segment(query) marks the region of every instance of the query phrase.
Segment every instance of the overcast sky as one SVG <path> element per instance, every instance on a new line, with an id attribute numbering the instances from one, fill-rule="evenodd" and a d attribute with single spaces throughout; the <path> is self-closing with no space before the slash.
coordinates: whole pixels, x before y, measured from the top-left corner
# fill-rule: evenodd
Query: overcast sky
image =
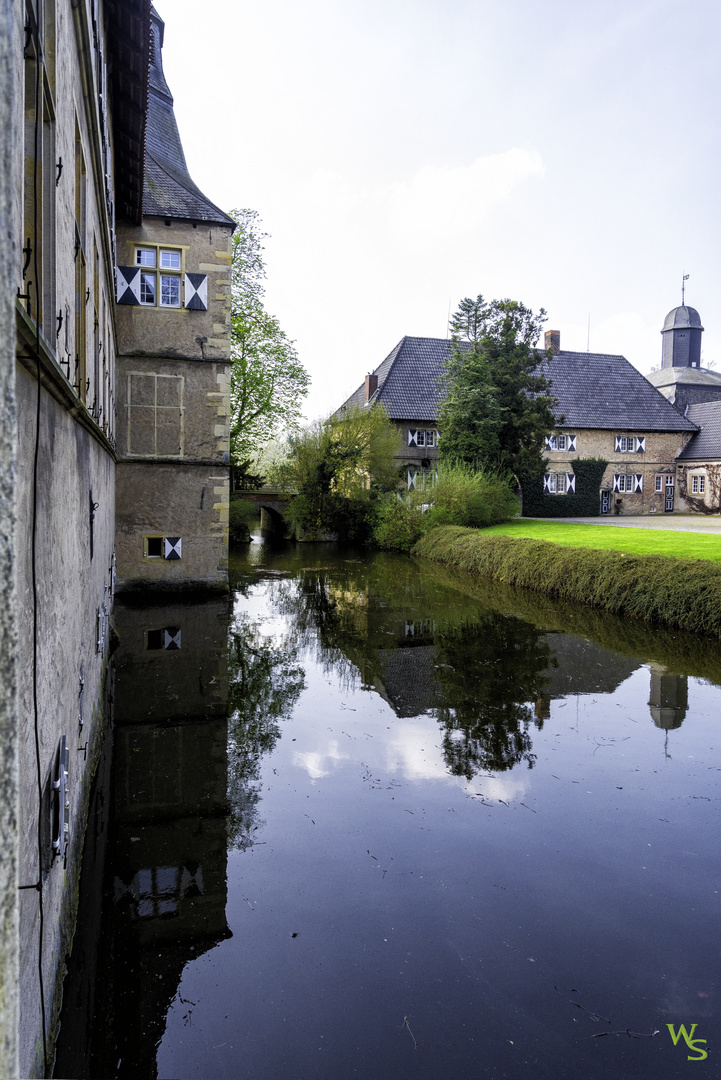
<path id="1" fill-rule="evenodd" d="M 702 365 L 721 361 L 720 179 L 719 127 L 721 3 L 711 0 L 345 0 L 155 0 L 166 25 L 164 63 L 191 175 L 208 197 L 224 208 L 249 207 L 260 212 L 266 232 L 267 306 L 294 340 L 313 381 L 305 413 L 311 418 L 332 411 L 379 364 L 403 335 L 446 337 L 448 314 L 463 296 L 509 297 L 548 311 L 547 327 L 560 330 L 562 348 L 586 351 L 589 315 L 591 351 L 622 353 L 644 373 L 660 364 L 662 319 L 681 299 L 681 277 L 688 272 L 686 301 L 699 310 L 705 327 Z"/>

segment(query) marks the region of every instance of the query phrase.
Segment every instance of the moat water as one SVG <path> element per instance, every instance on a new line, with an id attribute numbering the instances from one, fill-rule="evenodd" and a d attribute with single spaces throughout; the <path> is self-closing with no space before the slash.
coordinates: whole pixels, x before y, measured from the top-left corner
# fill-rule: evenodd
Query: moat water
<path id="1" fill-rule="evenodd" d="M 271 546 L 257 540 L 233 562 L 232 598 L 199 604 L 118 605 L 113 734 L 103 750 L 86 846 L 78 930 L 66 986 L 55 1076 L 69 1078 L 304 1080 L 509 1077 L 513 1080 L 660 1080 L 718 1075 L 720 942 L 721 652 L 718 642 L 663 631 L 498 586 L 400 556 L 354 553 L 328 545 Z"/>

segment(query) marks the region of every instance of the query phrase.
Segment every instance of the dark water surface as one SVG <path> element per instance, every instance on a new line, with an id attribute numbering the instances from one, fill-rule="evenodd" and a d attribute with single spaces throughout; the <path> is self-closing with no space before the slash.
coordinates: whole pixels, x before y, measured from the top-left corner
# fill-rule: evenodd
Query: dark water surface
<path id="1" fill-rule="evenodd" d="M 254 542 L 247 558 L 236 559 L 232 601 L 118 609 L 114 744 L 105 751 L 86 850 L 79 928 L 66 989 L 56 1077 L 110 1078 L 464 1078 L 663 1080 L 681 1077 L 718 1077 L 719 879 L 721 664 L 718 642 L 657 631 L 394 556 L 350 554 L 328 545 L 270 547 Z"/>

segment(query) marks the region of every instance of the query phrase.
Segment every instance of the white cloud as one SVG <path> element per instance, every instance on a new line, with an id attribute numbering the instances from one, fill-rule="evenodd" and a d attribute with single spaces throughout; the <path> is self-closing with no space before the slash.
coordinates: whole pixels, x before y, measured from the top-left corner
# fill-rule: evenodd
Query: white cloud
<path id="1" fill-rule="evenodd" d="M 541 179 L 545 172 L 539 152 L 512 148 L 506 152 L 480 157 L 468 166 L 448 167 L 424 166 L 407 182 L 395 184 L 387 191 L 388 221 L 394 232 L 402 237 L 417 237 L 425 242 L 429 239 L 445 239 L 470 232 L 479 227 L 496 206 L 510 198 L 516 185 L 531 178 Z"/>

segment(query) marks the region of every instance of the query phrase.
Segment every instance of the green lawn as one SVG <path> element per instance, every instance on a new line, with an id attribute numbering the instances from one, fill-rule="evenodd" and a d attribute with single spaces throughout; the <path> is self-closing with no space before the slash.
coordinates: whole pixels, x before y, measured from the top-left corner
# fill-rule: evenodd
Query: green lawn
<path id="1" fill-rule="evenodd" d="M 702 559 L 721 562 L 721 535 L 632 528 L 532 520 L 517 520 L 504 525 L 494 526 L 483 531 L 485 535 L 505 535 L 513 537 L 543 540 L 565 546 L 618 550 L 630 554 L 660 554 L 673 557 Z"/>

